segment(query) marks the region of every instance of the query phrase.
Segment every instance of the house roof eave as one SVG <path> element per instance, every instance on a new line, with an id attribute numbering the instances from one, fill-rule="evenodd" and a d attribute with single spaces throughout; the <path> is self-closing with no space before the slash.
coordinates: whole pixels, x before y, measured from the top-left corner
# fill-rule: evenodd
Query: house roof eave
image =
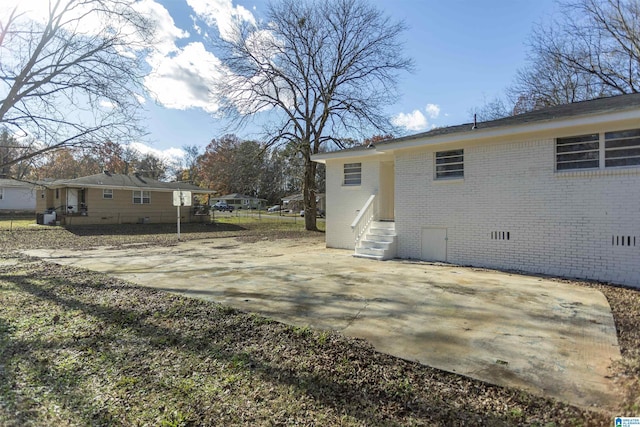
<path id="1" fill-rule="evenodd" d="M 343 158 L 352 158 L 356 157 L 367 158 L 379 156 L 386 154 L 384 151 L 377 151 L 376 147 L 372 145 L 373 146 L 353 149 L 349 149 L 331 152 L 323 153 L 316 154 L 311 156 L 311 160 L 318 163 L 326 164 L 326 160 L 331 160 Z"/>
<path id="2" fill-rule="evenodd" d="M 84 188 L 105 189 L 122 190 L 143 191 L 166 192 L 171 192 L 179 190 L 185 191 L 189 191 L 196 194 L 214 194 L 218 192 L 214 190 L 202 189 L 182 188 L 176 187 L 176 188 L 136 186 L 123 186 L 104 184 L 98 184 L 59 182 L 53 182 L 49 183 L 43 183 L 39 185 L 52 189 L 61 188 Z"/>
<path id="3" fill-rule="evenodd" d="M 550 120 L 502 127 L 471 129 L 467 132 L 459 132 L 431 137 L 423 135 L 416 135 L 412 138 L 405 138 L 375 148 L 380 152 L 391 153 L 397 150 L 440 145 L 473 141 L 491 140 L 503 137 L 519 137 L 546 133 L 563 130 L 569 131 L 572 129 L 590 125 L 595 126 L 605 124 L 611 124 L 631 122 L 640 120 L 640 109 L 606 114 L 596 114 L 580 116 L 558 120 Z"/>
<path id="4" fill-rule="evenodd" d="M 634 93 L 607 97 L 554 106 L 485 122 L 471 123 L 433 129 L 429 131 L 379 142 L 372 150 L 360 147 L 312 156 L 312 160 L 322 163 L 335 159 L 352 159 L 384 153 L 392 156 L 396 150 L 415 149 L 440 145 L 445 146 L 460 143 L 483 143 L 490 140 L 512 138 L 548 138 L 569 135 L 573 132 L 582 132 L 591 133 L 599 131 L 603 125 L 613 128 L 637 128 L 640 117 L 640 93 Z"/>

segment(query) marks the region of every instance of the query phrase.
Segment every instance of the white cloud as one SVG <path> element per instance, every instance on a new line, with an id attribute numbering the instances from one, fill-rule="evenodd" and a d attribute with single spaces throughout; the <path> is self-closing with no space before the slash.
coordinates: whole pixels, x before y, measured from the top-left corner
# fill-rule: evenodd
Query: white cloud
<path id="1" fill-rule="evenodd" d="M 190 17 L 193 23 L 192 25 L 194 30 L 195 30 L 198 35 L 202 35 L 202 31 L 201 27 L 197 24 L 197 17 L 193 15 L 190 15 Z"/>
<path id="2" fill-rule="evenodd" d="M 155 31 L 153 43 L 153 49 L 161 54 L 166 55 L 177 50 L 175 43 L 176 39 L 189 38 L 189 33 L 175 26 L 174 20 L 165 7 L 153 0 L 142 0 L 134 4 L 135 9 L 144 16 L 152 20 L 155 26 Z"/>
<path id="3" fill-rule="evenodd" d="M 130 1 L 119 4 L 122 8 L 129 5 L 140 14 L 153 21 L 155 32 L 153 40 L 143 40 L 137 30 L 123 19 L 118 22 L 117 14 L 105 13 L 92 2 L 78 2 L 72 3 L 73 0 L 61 0 L 57 9 L 58 13 L 63 10 L 66 5 L 71 4 L 68 11 L 64 12 L 63 28 L 78 34 L 105 36 L 112 36 L 113 28 L 117 28 L 119 35 L 125 38 L 127 42 L 126 48 L 118 47 L 119 54 L 130 57 L 135 57 L 135 52 L 151 47 L 165 54 L 175 50 L 175 39 L 189 37 L 188 32 L 181 30 L 175 26 L 173 19 L 165 7 L 153 0 Z M 56 3 L 49 0 L 2 0 L 0 7 L 0 16 L 5 16 L 16 7 L 21 20 L 29 20 L 43 24 L 48 20 L 50 7 Z"/>
<path id="4" fill-rule="evenodd" d="M 416 131 L 422 130 L 426 128 L 428 124 L 427 120 L 420 110 L 415 110 L 411 113 L 400 113 L 394 117 L 391 120 L 394 125 L 406 128 L 407 130 Z"/>
<path id="5" fill-rule="evenodd" d="M 221 37 L 228 39 L 231 34 L 231 30 L 234 22 L 238 22 L 247 21 L 255 24 L 255 19 L 252 13 L 241 5 L 233 6 L 232 0 L 187 0 L 187 3 L 199 17 L 210 26 L 217 26 Z"/>
<path id="6" fill-rule="evenodd" d="M 427 118 L 431 119 L 435 119 L 439 117 L 441 112 L 440 107 L 436 104 L 428 103 L 424 109 L 426 116 L 422 111 L 417 109 L 410 113 L 400 113 L 393 117 L 391 121 L 395 125 L 406 129 L 410 131 L 421 131 L 430 128 L 436 127 L 436 125 L 428 121 Z"/>
<path id="7" fill-rule="evenodd" d="M 190 108 L 201 108 L 210 113 L 216 112 L 219 107 L 211 91 L 216 79 L 222 75 L 220 71 L 222 66 L 219 59 L 205 49 L 202 43 L 197 42 L 189 44 L 171 56 L 152 55 L 147 60 L 154 70 L 145 79 L 145 85 L 157 102 L 169 108 L 184 110 Z"/>
<path id="8" fill-rule="evenodd" d="M 163 160 L 172 165 L 180 164 L 186 153 L 182 149 L 173 147 L 168 148 L 163 150 L 159 150 L 152 147 L 144 143 L 140 142 L 134 142 L 127 145 L 143 155 L 146 154 L 151 154 Z"/>
<path id="9" fill-rule="evenodd" d="M 114 109 L 116 106 L 117 105 L 113 102 L 108 100 L 103 100 L 99 101 L 99 103 L 100 106 L 106 109 Z"/>
<path id="10" fill-rule="evenodd" d="M 440 108 L 438 105 L 434 104 L 428 104 L 425 108 L 425 109 L 429 117 L 432 119 L 438 118 L 440 113 Z"/>

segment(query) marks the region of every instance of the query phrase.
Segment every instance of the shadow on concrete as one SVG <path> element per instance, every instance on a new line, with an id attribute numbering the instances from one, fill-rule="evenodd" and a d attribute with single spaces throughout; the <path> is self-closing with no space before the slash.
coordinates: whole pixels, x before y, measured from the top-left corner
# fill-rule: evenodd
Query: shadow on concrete
<path id="1" fill-rule="evenodd" d="M 60 408 L 77 408 L 75 422 L 88 425 L 121 424 L 123 414 L 136 419 L 132 414 L 127 414 L 127 398 L 106 407 L 100 397 L 88 391 L 85 384 L 98 379 L 104 384 L 103 373 L 82 369 L 69 372 L 49 362 L 50 353 L 68 352 L 96 357 L 89 365 L 100 365 L 104 373 L 134 378 L 143 385 L 158 383 L 158 366 L 135 365 L 131 357 L 144 359 L 146 354 L 170 350 L 189 360 L 196 359 L 203 365 L 211 364 L 212 358 L 235 372 L 249 374 L 268 382 L 284 385 L 335 413 L 352 417 L 364 425 L 397 425 L 398 419 L 438 426 L 457 422 L 495 426 L 512 425 L 513 421 L 502 409 L 496 415 L 481 406 L 460 404 L 459 397 L 465 387 L 486 389 L 489 394 L 505 394 L 513 404 L 520 405 L 531 397 L 521 394 L 510 395 L 501 388 L 484 384 L 377 353 L 367 346 L 358 342 L 350 344 L 336 336 L 317 350 L 319 335 L 314 332 L 297 333 L 294 328 L 212 303 L 171 296 L 150 289 L 124 286 L 120 281 L 100 284 L 80 278 L 59 278 L 53 273 L 38 274 L 37 265 L 26 275 L 0 274 L 1 281 L 43 303 L 66 312 L 79 311 L 91 318 L 96 318 L 103 327 L 81 336 L 60 334 L 54 341 L 38 334 L 17 339 L 8 336 L 8 321 L 1 321 L 0 381 L 12 387 L 4 408 L 24 407 L 21 372 L 29 372 L 29 384 L 24 386 L 47 391 L 47 398 L 56 401 Z M 28 410 L 16 413 L 16 425 L 38 423 L 37 412 Z M 307 355 L 311 365 L 299 365 L 280 352 L 287 347 L 294 347 L 293 354 Z M 196 423 L 206 423 L 211 417 L 203 406 L 192 406 Z M 261 337 L 268 348 L 249 351 Z M 438 389 L 429 390 L 430 380 L 438 376 Z M 174 392 L 165 380 L 159 387 L 169 394 Z M 173 321 L 179 322 L 179 328 L 164 327 Z M 171 399 L 163 410 L 173 410 Z M 134 336 L 123 339 L 122 330 Z M 134 300 L 144 300 L 146 304 L 135 304 Z M 375 383 L 364 380 L 378 377 Z M 307 417 L 307 413 L 289 415 Z M 239 414 L 250 419 L 251 414 Z M 309 357 L 310 351 L 319 355 Z M 206 396 L 213 401 L 217 396 Z"/>

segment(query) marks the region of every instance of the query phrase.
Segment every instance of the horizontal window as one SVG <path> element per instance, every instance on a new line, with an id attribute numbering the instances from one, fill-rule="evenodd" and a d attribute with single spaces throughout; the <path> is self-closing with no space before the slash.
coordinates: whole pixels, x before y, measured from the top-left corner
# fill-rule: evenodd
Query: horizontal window
<path id="1" fill-rule="evenodd" d="M 133 191 L 133 203 L 136 204 L 149 204 L 150 202 L 150 196 L 149 191 Z"/>
<path id="2" fill-rule="evenodd" d="M 600 147 L 599 138 L 599 134 L 588 134 L 579 136 L 564 138 L 556 138 L 556 170 L 563 170 L 580 169 L 591 168 L 599 168 L 599 151 Z"/>
<path id="3" fill-rule="evenodd" d="M 640 129 L 629 130 L 614 132 L 609 132 L 605 133 L 605 167 L 618 167 L 640 165 Z"/>
<path id="4" fill-rule="evenodd" d="M 602 139 L 600 134 L 592 134 L 556 139 L 556 171 L 594 168 L 610 168 L 630 166 L 640 166 L 640 128 L 620 131 L 605 132 Z M 604 143 L 600 144 L 601 139 Z"/>
<path id="5" fill-rule="evenodd" d="M 111 189 L 103 189 L 103 199 L 112 199 L 113 197 L 113 190 Z"/>
<path id="6" fill-rule="evenodd" d="M 454 150 L 439 152 L 435 152 L 435 159 L 436 179 L 456 178 L 460 178 L 464 177 L 464 149 Z"/>
<path id="7" fill-rule="evenodd" d="M 361 163 L 348 163 L 344 165 L 344 172 L 343 185 L 347 186 L 350 185 L 361 185 Z"/>

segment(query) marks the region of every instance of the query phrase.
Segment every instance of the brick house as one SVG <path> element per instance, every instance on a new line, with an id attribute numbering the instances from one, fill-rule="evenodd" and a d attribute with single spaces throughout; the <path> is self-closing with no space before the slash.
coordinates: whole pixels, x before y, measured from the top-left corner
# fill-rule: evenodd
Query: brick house
<path id="1" fill-rule="evenodd" d="M 110 224 L 141 223 L 168 223 L 175 222 L 177 218 L 177 211 L 173 204 L 173 192 L 178 190 L 191 192 L 192 197 L 199 195 L 202 199 L 215 192 L 186 183 L 172 182 L 162 182 L 136 174 L 129 175 L 106 172 L 79 178 L 48 181 L 41 182 L 36 199 L 36 212 L 55 212 L 54 218 L 63 225 Z M 181 209 L 181 218 L 183 222 L 203 221 L 207 215 L 208 209 L 201 214 L 195 207 Z"/>
<path id="2" fill-rule="evenodd" d="M 364 147 L 315 155 L 312 160 L 327 164 L 326 246 L 355 249 L 355 255 L 383 259 L 398 257 L 606 281 L 640 287 L 640 94 L 630 94 L 559 106 L 487 122 L 441 128 Z"/>

